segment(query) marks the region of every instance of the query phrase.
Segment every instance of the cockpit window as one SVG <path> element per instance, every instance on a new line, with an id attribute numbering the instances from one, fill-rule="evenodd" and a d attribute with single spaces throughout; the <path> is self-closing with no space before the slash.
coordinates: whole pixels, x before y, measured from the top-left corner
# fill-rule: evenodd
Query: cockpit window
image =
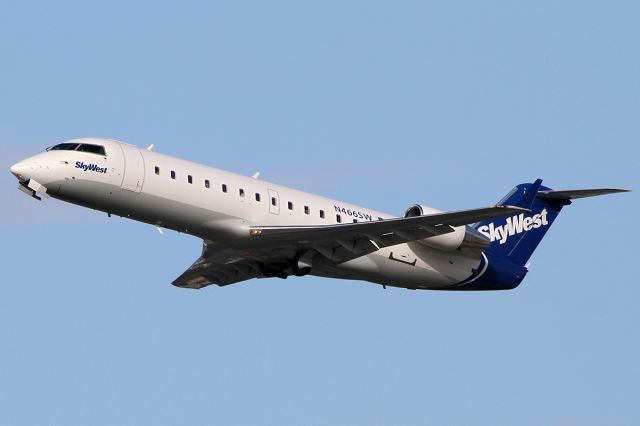
<path id="1" fill-rule="evenodd" d="M 77 149 L 77 151 L 92 153 L 97 154 L 102 156 L 106 156 L 105 150 L 103 146 L 88 144 L 81 144 Z"/>
<path id="2" fill-rule="evenodd" d="M 76 150 L 79 144 L 75 143 L 63 143 L 54 146 L 47 149 L 47 151 L 56 150 L 66 150 L 71 151 Z"/>
<path id="3" fill-rule="evenodd" d="M 62 143 L 49 148 L 48 147 L 47 151 L 59 150 L 70 151 L 77 151 L 97 154 L 102 156 L 106 156 L 105 150 L 103 146 L 90 144 L 66 143 Z"/>

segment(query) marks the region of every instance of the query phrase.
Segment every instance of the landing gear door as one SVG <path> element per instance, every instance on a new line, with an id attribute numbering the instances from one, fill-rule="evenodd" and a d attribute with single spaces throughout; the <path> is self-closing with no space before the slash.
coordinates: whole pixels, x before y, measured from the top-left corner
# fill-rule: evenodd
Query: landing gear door
<path id="1" fill-rule="evenodd" d="M 123 152 L 124 162 L 124 176 L 121 186 L 124 189 L 136 192 L 141 192 L 144 180 L 144 161 L 141 152 L 137 147 L 131 145 L 119 144 Z"/>
<path id="2" fill-rule="evenodd" d="M 280 208 L 280 204 L 278 192 L 274 190 L 270 189 L 268 189 L 269 201 L 268 199 L 269 205 L 269 212 L 272 214 L 279 214 Z"/>

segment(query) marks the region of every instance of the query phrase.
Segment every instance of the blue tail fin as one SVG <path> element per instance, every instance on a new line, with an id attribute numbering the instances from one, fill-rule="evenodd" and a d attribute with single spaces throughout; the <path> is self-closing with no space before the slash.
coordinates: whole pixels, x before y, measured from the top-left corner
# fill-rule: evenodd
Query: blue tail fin
<path id="1" fill-rule="evenodd" d="M 571 204 L 570 197 L 546 198 L 542 195 L 553 191 L 541 185 L 542 180 L 538 179 L 534 182 L 521 184 L 512 189 L 498 204 L 522 207 L 531 211 L 508 217 L 489 220 L 476 224 L 475 229 L 486 236 L 491 240 L 491 245 L 484 250 L 481 265 L 482 273 L 462 286 L 456 287 L 457 290 L 500 290 L 513 289 L 521 283 L 528 271 L 526 265 L 529 259 L 559 213 L 563 206 Z"/>
<path id="2" fill-rule="evenodd" d="M 517 185 L 497 204 L 516 206 L 528 209 L 531 211 L 504 218 L 493 219 L 476 224 L 475 229 L 491 240 L 490 246 L 484 250 L 479 266 L 469 278 L 451 289 L 456 290 L 498 290 L 513 289 L 519 285 L 528 271 L 527 262 L 550 227 L 564 206 L 571 204 L 571 200 L 581 198 L 623 192 L 628 190 L 608 188 L 568 190 L 555 191 L 541 185 L 542 180 L 538 179 L 534 182 Z"/>
<path id="3" fill-rule="evenodd" d="M 512 217 L 494 219 L 477 224 L 476 229 L 492 241 L 491 246 L 484 252 L 493 256 L 505 257 L 518 266 L 525 266 L 527 262 L 559 213 L 563 206 L 572 203 L 567 199 L 543 199 L 538 196 L 539 191 L 550 191 L 550 189 L 541 185 L 543 181 L 539 179 L 532 183 L 519 184 L 501 200 L 497 205 L 511 205 L 530 209 L 530 213 L 521 213 Z"/>

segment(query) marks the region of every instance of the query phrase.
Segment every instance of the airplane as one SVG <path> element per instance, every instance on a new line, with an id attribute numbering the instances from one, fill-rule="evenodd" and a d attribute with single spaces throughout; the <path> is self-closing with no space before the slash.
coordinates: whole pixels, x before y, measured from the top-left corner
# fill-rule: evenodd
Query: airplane
<path id="1" fill-rule="evenodd" d="M 322 277 L 366 281 L 375 284 L 409 289 L 454 290 L 507 290 L 516 288 L 527 275 L 530 257 L 562 209 L 575 199 L 628 191 L 623 189 L 554 190 L 542 185 L 542 180 L 517 185 L 494 206 L 447 212 L 419 204 L 410 206 L 402 217 L 300 191 L 261 180 L 258 175 L 245 176 L 155 152 L 152 145 L 145 149 L 114 140 L 101 138 L 80 138 L 61 143 L 11 166 L 10 171 L 19 181 L 18 188 L 34 198 L 51 197 L 70 203 L 153 225 L 160 231 L 168 229 L 196 236 L 204 240 L 201 256 L 171 284 L 177 287 L 199 289 L 212 284 L 225 286 L 256 278 L 303 276 L 309 274 Z"/>

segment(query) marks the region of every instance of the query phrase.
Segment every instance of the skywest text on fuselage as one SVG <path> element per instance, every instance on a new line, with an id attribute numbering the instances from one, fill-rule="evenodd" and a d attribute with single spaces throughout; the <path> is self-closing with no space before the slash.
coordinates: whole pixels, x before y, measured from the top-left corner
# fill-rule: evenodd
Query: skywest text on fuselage
<path id="1" fill-rule="evenodd" d="M 92 163 L 88 164 L 83 163 L 85 162 L 80 161 L 76 161 L 75 164 L 75 168 L 83 169 L 85 171 L 92 171 L 100 173 L 107 173 L 107 169 L 105 166 L 104 168 Z"/>

